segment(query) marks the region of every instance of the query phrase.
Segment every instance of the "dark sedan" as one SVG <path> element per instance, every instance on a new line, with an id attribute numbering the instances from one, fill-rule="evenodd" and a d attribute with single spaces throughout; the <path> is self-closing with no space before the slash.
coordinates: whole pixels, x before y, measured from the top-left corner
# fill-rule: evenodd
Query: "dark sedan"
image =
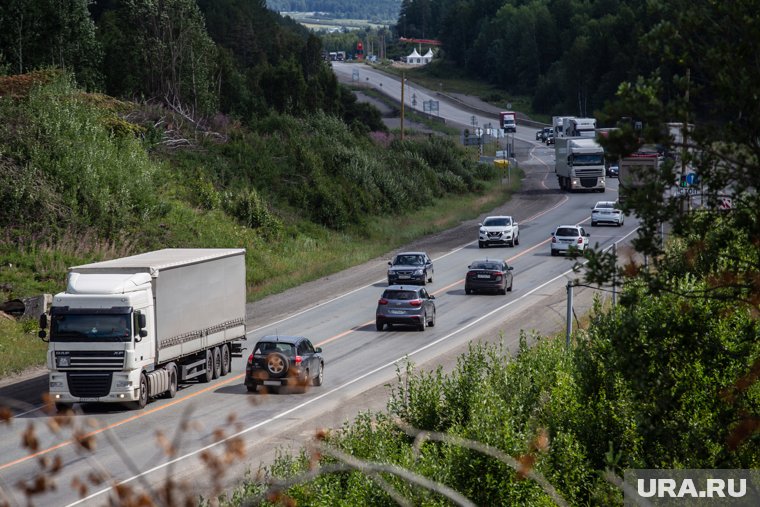
<path id="1" fill-rule="evenodd" d="M 324 367 L 324 361 L 320 346 L 315 348 L 307 338 L 299 336 L 264 336 L 257 343 L 247 361 L 245 378 L 244 382 L 249 392 L 255 392 L 260 385 L 277 391 L 282 386 L 295 386 L 304 390 L 308 384 L 319 386 L 323 383 Z"/>
<path id="2" fill-rule="evenodd" d="M 465 278 L 465 293 L 469 295 L 475 292 L 482 291 L 494 291 L 500 294 L 506 294 L 506 292 L 512 290 L 513 281 L 512 266 L 508 266 L 507 261 L 495 260 L 477 260 L 469 265 L 467 274 Z"/>

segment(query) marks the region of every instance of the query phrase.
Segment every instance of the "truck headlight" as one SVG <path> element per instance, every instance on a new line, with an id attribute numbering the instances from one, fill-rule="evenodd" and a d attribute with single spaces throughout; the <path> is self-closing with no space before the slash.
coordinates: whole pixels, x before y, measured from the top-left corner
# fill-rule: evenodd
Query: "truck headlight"
<path id="1" fill-rule="evenodd" d="M 116 388 L 131 388 L 132 386 L 132 381 L 130 380 L 117 380 L 116 383 Z"/>
<path id="2" fill-rule="evenodd" d="M 51 389 L 54 388 L 62 388 L 64 387 L 64 383 L 59 381 L 50 381 L 49 386 Z"/>

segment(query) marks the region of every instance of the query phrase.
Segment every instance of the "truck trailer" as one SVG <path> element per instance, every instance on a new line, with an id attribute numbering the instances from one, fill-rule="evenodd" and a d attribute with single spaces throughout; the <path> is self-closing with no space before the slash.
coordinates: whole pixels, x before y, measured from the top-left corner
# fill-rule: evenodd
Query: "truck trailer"
<path id="1" fill-rule="evenodd" d="M 619 194 L 618 199 L 621 204 L 627 199 L 629 193 L 635 191 L 644 186 L 646 182 L 656 180 L 659 176 L 659 155 L 657 151 L 644 149 L 625 157 L 621 158 L 619 162 Z"/>
<path id="2" fill-rule="evenodd" d="M 601 192 L 605 192 L 605 174 L 604 151 L 600 144 L 595 139 L 578 137 L 566 138 L 555 138 L 555 171 L 557 175 L 560 188 L 567 191 L 584 190 L 595 190 Z"/>
<path id="3" fill-rule="evenodd" d="M 572 117 L 564 119 L 564 128 L 563 128 L 565 137 L 585 137 L 594 138 L 596 135 L 596 118 L 578 118 Z"/>
<path id="4" fill-rule="evenodd" d="M 552 124 L 554 132 L 554 136 L 555 140 L 561 137 L 566 137 L 564 129 L 565 122 L 570 119 L 575 117 L 567 116 L 552 116 Z"/>
<path id="5" fill-rule="evenodd" d="M 54 296 L 49 315 L 40 316 L 40 337 L 48 342 L 49 396 L 59 410 L 84 402 L 124 403 L 134 408 L 143 408 L 151 397 L 162 395 L 174 397 L 179 383 L 191 380 L 207 382 L 230 373 L 232 356 L 242 356 L 242 341 L 246 339 L 245 308 L 246 296 L 245 249 L 164 249 L 137 255 L 72 267 L 68 270 L 66 290 Z"/>

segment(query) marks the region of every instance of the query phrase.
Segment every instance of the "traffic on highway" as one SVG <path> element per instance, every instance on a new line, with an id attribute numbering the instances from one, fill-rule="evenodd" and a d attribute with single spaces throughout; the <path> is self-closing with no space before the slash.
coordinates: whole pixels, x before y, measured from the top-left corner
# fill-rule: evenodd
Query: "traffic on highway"
<path id="1" fill-rule="evenodd" d="M 199 486 L 208 479 L 202 472 L 209 455 L 224 456 L 232 443 L 244 445 L 247 453 L 230 464 L 230 470 L 242 476 L 245 470 L 272 459 L 276 445 L 292 441 L 304 425 L 310 429 L 342 424 L 330 414 L 358 413 L 371 407 L 367 394 L 393 381 L 405 360 L 418 365 L 433 365 L 475 340 L 499 335 L 509 349 L 515 351 L 523 329 L 521 316 L 527 311 L 561 327 L 564 316 L 552 310 L 547 301 L 577 276 L 572 267 L 584 259 L 555 255 L 558 226 L 571 226 L 585 232 L 592 224 L 591 210 L 601 200 L 613 202 L 617 199 L 617 179 L 608 177 L 604 195 L 593 191 L 565 193 L 559 189 L 554 168 L 554 149 L 535 139 L 535 128 L 517 125 L 515 138 L 529 147 L 529 156 L 520 162 L 524 173 L 523 190 L 492 216 L 509 218 L 509 224 L 494 224 L 495 228 L 510 227 L 509 237 L 489 236 L 490 221 L 470 228 L 455 248 L 405 249 L 392 252 L 357 285 L 337 294 L 314 290 L 314 298 L 304 305 L 287 307 L 277 319 L 262 321 L 256 314 L 248 315 L 243 356 L 233 358 L 228 373 L 206 382 L 186 382 L 171 396 L 156 396 L 142 410 L 128 411 L 115 404 L 76 404 L 72 419 L 64 421 L 40 406 L 19 409 L 0 430 L 0 478 L 6 485 L 32 480 L 42 473 L 60 485 L 36 498 L 40 505 L 102 505 L 114 494 L 113 483 L 145 488 L 156 487 L 169 476 Z M 613 227 L 595 227 L 583 247 L 609 248 L 614 244 L 625 244 L 636 231 L 637 221 L 632 216 Z M 400 96 L 400 81 L 362 67 L 359 77 Z M 466 125 L 473 113 L 441 102 L 440 115 Z M 84 491 L 68 487 L 74 481 L 85 480 L 92 469 L 102 472 L 111 482 L 88 482 Z M 19 433 L 33 425 L 35 445 L 25 445 Z M 301 383 L 291 384 L 284 380 L 287 368 L 297 372 Z M 334 62 L 334 72 L 352 75 L 351 65 Z M 433 100 L 433 94 L 416 87 L 417 100 Z M 398 259 L 400 253 L 419 255 L 420 266 L 407 270 L 418 258 Z M 53 474 L 48 465 L 55 456 L 61 459 Z M 99 442 L 86 449 L 81 445 L 84 438 Z M 12 499 L 15 504 L 24 503 L 21 497 Z M 562 253 L 578 245 L 565 245 Z M 480 115 L 482 122 L 494 120 Z M 170 439 L 170 447 L 160 445 Z"/>

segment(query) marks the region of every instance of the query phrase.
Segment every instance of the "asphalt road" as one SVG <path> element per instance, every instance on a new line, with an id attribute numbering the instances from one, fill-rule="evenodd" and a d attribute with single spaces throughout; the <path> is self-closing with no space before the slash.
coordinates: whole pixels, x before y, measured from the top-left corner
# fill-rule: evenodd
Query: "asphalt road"
<path id="1" fill-rule="evenodd" d="M 58 488 L 33 498 L 35 505 L 105 505 L 114 491 L 108 483 L 92 484 L 86 479 L 92 471 L 131 487 L 154 488 L 168 477 L 183 484 L 182 491 L 194 494 L 218 480 L 226 485 L 241 477 L 243 470 L 273 460 L 275 446 L 303 442 L 319 427 L 336 427 L 360 411 L 384 407 L 386 384 L 393 382 L 400 364 L 407 359 L 419 365 L 451 364 L 469 342 L 501 335 L 508 348 L 517 346 L 521 329 L 562 329 L 564 319 L 562 292 L 569 278 L 575 278 L 570 260 L 549 256 L 550 234 L 557 224 L 589 223 L 590 209 L 597 200 L 615 198 L 615 179 L 606 194 L 563 194 L 558 190 L 553 171 L 553 151 L 537 144 L 521 164 L 526 174 L 523 191 L 496 212 L 512 214 L 520 223 L 520 246 L 478 250 L 476 220 L 408 246 L 412 249 L 426 249 L 435 261 L 435 281 L 427 289 L 437 297 L 437 325 L 422 332 L 400 328 L 379 332 L 374 327 L 374 310 L 385 283 L 386 257 L 249 305 L 249 338 L 252 342 L 264 334 L 303 334 L 325 350 L 325 383 L 304 393 L 248 394 L 242 382 L 244 359 L 234 359 L 232 374 L 208 384 L 188 384 L 172 399 L 153 400 L 143 411 L 129 411 L 117 405 L 80 405 L 69 427 L 59 427 L 61 422 L 41 411 L 34 396 L 23 398 L 8 424 L 0 426 L 0 489 L 11 505 L 27 504 L 16 484 L 33 480 L 39 474 L 55 479 Z M 506 258 L 514 268 L 514 291 L 505 295 L 464 295 L 463 276 L 470 261 L 487 256 Z M 630 217 L 624 227 L 589 227 L 592 242 L 606 247 L 631 236 L 636 224 Z M 29 391 L 45 389 L 44 376 L 26 381 Z M 13 384 L 0 388 L 0 395 L 12 396 L 25 386 Z M 47 459 L 57 456 L 61 458 L 61 470 L 51 474 Z M 89 485 L 84 492 L 77 492 L 70 486 L 76 477 Z M 232 461 L 221 468 L 209 468 L 210 457 Z M 245 457 L 235 456 L 233 444 L 239 442 L 247 449 Z M 75 441 L 94 442 L 92 450 L 84 451 Z M 531 145 L 534 131 L 517 133 Z"/>

